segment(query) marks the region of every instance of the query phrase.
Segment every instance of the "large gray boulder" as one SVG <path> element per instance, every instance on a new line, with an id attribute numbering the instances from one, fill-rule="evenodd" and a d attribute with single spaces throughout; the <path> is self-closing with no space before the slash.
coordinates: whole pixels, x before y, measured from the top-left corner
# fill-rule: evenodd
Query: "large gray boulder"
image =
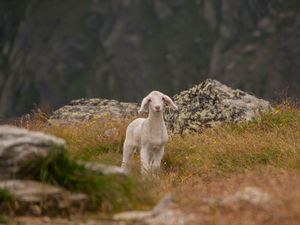
<path id="1" fill-rule="evenodd" d="M 136 116 L 138 111 L 138 103 L 121 102 L 114 100 L 92 98 L 90 99 L 80 99 L 71 101 L 68 105 L 62 107 L 55 111 L 49 119 L 50 124 L 54 125 L 57 124 L 64 124 L 103 119 L 108 118 L 122 118 Z"/>
<path id="2" fill-rule="evenodd" d="M 168 129 L 171 134 L 183 134 L 193 132 L 201 132 L 205 128 L 224 123 L 236 123 L 244 121 L 251 121 L 261 115 L 261 113 L 272 111 L 272 108 L 269 102 L 256 97 L 238 89 L 232 89 L 216 80 L 208 79 L 203 82 L 172 97 L 179 108 L 178 112 L 167 107 L 165 114 L 165 118 Z M 71 103 L 55 111 L 49 120 L 50 124 L 63 124 L 107 118 L 125 118 L 137 116 L 139 104 L 135 103 L 129 103 L 119 102 L 115 100 L 101 99 L 81 99 L 72 101 Z"/>
<path id="3" fill-rule="evenodd" d="M 54 146 L 63 147 L 66 145 L 64 140 L 56 137 L 39 132 L 28 131 L 28 130 L 16 127 L 4 125 L 5 126 L 0 126 L 0 180 L 18 178 L 19 172 L 23 170 L 25 166 L 29 164 L 32 160 L 43 157 L 47 157 L 52 151 Z"/>
<path id="4" fill-rule="evenodd" d="M 175 102 L 179 108 L 178 112 L 170 109 L 165 113 L 165 117 L 169 130 L 173 133 L 179 133 L 181 134 L 193 132 L 200 132 L 205 128 L 214 126 L 223 123 L 236 123 L 244 121 L 251 121 L 265 112 L 270 112 L 272 108 L 269 102 L 258 98 L 238 89 L 235 90 L 215 80 L 209 79 L 189 89 L 178 94 L 173 97 Z"/>

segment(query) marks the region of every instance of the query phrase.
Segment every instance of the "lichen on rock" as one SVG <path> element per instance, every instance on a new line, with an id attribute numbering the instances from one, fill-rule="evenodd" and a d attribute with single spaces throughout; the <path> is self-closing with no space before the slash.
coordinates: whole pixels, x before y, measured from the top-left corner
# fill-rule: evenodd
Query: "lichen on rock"
<path id="1" fill-rule="evenodd" d="M 179 108 L 178 112 L 169 108 L 165 114 L 165 119 L 168 127 L 171 132 L 177 134 L 175 133 L 183 134 L 193 132 L 200 132 L 205 128 L 214 126 L 223 123 L 237 123 L 243 121 L 251 121 L 262 113 L 273 110 L 270 103 L 262 99 L 258 98 L 238 89 L 234 90 L 227 86 L 215 80 L 209 79 L 193 87 L 174 96 L 174 100 Z"/>
<path id="2" fill-rule="evenodd" d="M 55 111 L 49 120 L 49 124 L 65 124 L 77 122 L 95 120 L 102 119 L 107 117 L 114 118 L 120 118 L 136 116 L 138 109 L 138 103 L 121 102 L 114 100 L 104 99 L 92 98 L 90 99 L 80 99 L 71 101 L 68 105 L 62 107 Z"/>
<path id="3" fill-rule="evenodd" d="M 227 123 L 236 123 L 244 121 L 251 121 L 262 113 L 273 110 L 269 102 L 258 98 L 238 89 L 234 90 L 216 80 L 208 79 L 203 82 L 172 97 L 180 110 L 177 111 L 167 107 L 164 114 L 167 126 L 170 134 L 182 134 L 194 132 L 200 132 L 205 128 L 212 127 L 218 124 Z M 119 102 L 115 100 L 101 99 L 94 98 L 92 99 L 81 99 L 72 101 L 71 103 L 55 111 L 48 121 L 52 124 L 63 124 L 100 119 L 107 117 L 112 118 L 123 118 L 137 116 L 139 104 L 135 103 L 131 103 Z"/>

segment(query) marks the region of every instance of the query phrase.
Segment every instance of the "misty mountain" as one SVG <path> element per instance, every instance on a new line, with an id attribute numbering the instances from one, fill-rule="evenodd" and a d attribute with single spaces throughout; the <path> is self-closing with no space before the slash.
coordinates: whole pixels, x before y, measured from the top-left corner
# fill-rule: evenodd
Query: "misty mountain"
<path id="1" fill-rule="evenodd" d="M 56 108 L 73 99 L 84 97 L 112 98 L 123 101 L 140 101 L 142 97 L 152 89 L 157 89 L 171 95 L 188 88 L 208 77 L 217 79 L 235 88 L 239 88 L 253 93 L 263 98 L 272 99 L 284 94 L 294 97 L 299 97 L 300 81 L 300 4 L 298 0 L 246 0 L 242 1 L 226 0 L 126 0 L 119 1 L 107 0 L 42 0 L 1 0 L 0 5 L 0 118 L 6 118 L 28 112 L 35 106 Z"/>

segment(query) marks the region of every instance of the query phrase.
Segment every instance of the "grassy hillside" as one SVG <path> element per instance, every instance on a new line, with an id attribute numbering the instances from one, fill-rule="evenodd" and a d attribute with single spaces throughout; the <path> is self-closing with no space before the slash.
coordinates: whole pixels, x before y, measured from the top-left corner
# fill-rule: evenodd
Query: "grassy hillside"
<path id="1" fill-rule="evenodd" d="M 262 117 L 251 123 L 242 123 L 235 125 L 225 125 L 206 130 L 202 133 L 171 137 L 166 147 L 165 154 L 162 165 L 161 180 L 143 181 L 149 191 L 146 195 L 143 188 L 139 186 L 140 194 L 153 200 L 141 202 L 133 207 L 137 209 L 146 208 L 170 191 L 184 211 L 200 213 L 209 224 L 224 224 L 218 222 L 226 221 L 231 224 L 246 224 L 246 221 L 255 221 L 259 224 L 295 224 L 299 221 L 300 183 L 300 109 L 287 104 L 282 104 L 277 106 L 274 112 L 262 115 Z M 70 148 L 71 158 L 120 165 L 125 131 L 129 120 L 124 121 L 108 119 L 103 124 L 103 119 L 89 123 L 59 127 L 47 127 L 37 116 L 33 122 L 22 122 L 22 126 L 36 130 L 42 130 L 66 139 Z M 250 205 L 225 208 L 219 205 L 210 205 L 207 201 L 208 197 L 225 196 L 248 186 L 259 187 L 270 194 L 276 201 L 266 208 L 262 210 Z M 136 153 L 133 164 L 133 178 L 139 180 L 139 157 Z M 111 128 L 119 128 L 119 133 L 112 132 L 108 137 L 107 130 Z"/>

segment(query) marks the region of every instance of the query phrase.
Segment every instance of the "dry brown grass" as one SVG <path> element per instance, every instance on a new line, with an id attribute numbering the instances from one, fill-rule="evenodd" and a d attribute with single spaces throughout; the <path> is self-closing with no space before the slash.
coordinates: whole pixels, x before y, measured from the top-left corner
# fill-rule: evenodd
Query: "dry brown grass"
<path id="1" fill-rule="evenodd" d="M 67 124 L 53 124 L 50 126 L 47 122 L 48 116 L 38 112 L 24 118 L 19 119 L 16 123 L 16 125 L 30 130 L 41 131 L 60 137 L 66 140 L 71 154 L 75 159 L 89 160 L 119 165 L 120 160 L 120 156 L 127 126 L 134 118 L 118 119 L 105 116 L 92 121 Z"/>
<path id="2" fill-rule="evenodd" d="M 300 212 L 300 186 L 299 182 L 300 156 L 300 109 L 286 104 L 277 107 L 275 112 L 266 114 L 254 122 L 234 125 L 227 125 L 205 130 L 203 133 L 172 137 L 166 147 L 166 152 L 163 160 L 161 180 L 146 184 L 156 200 L 168 192 L 173 193 L 183 210 L 195 212 L 208 224 L 298 224 Z M 66 139 L 70 147 L 70 152 L 73 157 L 87 160 L 120 165 L 122 155 L 121 151 L 126 127 L 133 118 L 125 120 L 101 120 L 66 126 L 45 126 L 44 122 L 36 119 L 32 122 L 26 122 L 27 128 L 44 131 Z M 246 186 L 257 186 L 270 193 L 275 202 L 268 208 L 257 208 L 250 205 L 239 205 L 227 208 L 217 206 L 211 207 L 203 199 L 213 196 L 225 196 Z M 105 131 L 112 128 L 117 128 L 120 133 L 110 136 L 105 135 Z M 139 161 L 137 156 L 134 164 L 137 168 Z"/>
<path id="3" fill-rule="evenodd" d="M 237 224 L 253 225 L 260 224 L 280 225 L 287 224 L 285 225 L 299 224 L 300 218 L 300 174 L 298 170 L 285 170 L 268 167 L 258 170 L 249 171 L 245 173 L 232 175 L 228 178 L 215 178 L 208 182 L 204 182 L 201 180 L 192 178 L 180 186 L 180 188 L 174 188 L 173 192 L 185 212 L 192 212 L 199 216 L 204 222 L 204 224 Z M 252 187 L 257 187 L 262 191 L 268 193 L 270 197 L 270 201 L 266 204 L 260 204 L 256 205 L 245 202 L 238 202 L 227 205 L 217 204 L 210 204 L 208 200 L 212 198 L 220 198 L 228 196 L 249 186 Z"/>
<path id="4" fill-rule="evenodd" d="M 168 143 L 166 153 L 164 160 L 164 166 L 167 171 L 174 171 L 180 175 L 196 175 L 205 178 L 209 178 L 213 176 L 225 176 L 233 172 L 242 172 L 246 170 L 269 165 L 284 168 L 300 168 L 300 110 L 286 106 L 279 108 L 273 113 L 263 115 L 260 119 L 252 123 L 243 123 L 235 125 L 220 126 L 214 129 L 208 129 L 201 134 L 189 135 L 184 137 L 176 136 Z"/>

